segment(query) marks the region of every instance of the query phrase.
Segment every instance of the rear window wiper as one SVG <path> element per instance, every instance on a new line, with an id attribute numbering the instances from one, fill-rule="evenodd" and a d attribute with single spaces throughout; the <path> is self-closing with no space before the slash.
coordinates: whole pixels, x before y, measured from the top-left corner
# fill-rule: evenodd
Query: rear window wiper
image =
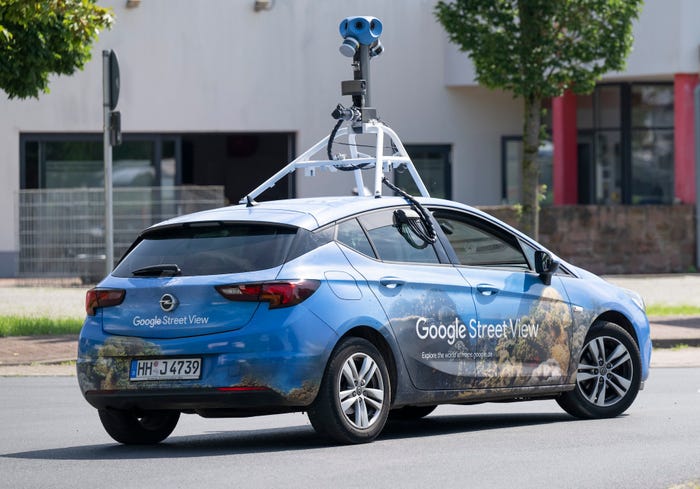
<path id="1" fill-rule="evenodd" d="M 182 274 L 180 267 L 176 264 L 159 264 L 144 267 L 134 270 L 131 272 L 133 276 L 151 276 L 155 277 L 162 276 L 178 276 Z"/>

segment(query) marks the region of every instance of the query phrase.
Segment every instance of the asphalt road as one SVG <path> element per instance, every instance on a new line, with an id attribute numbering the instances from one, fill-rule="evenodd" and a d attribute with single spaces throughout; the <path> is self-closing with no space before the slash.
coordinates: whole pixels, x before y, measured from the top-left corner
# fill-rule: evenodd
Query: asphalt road
<path id="1" fill-rule="evenodd" d="M 456 487 L 578 488 L 605 487 L 666 488 L 691 481 L 700 482 L 700 368 L 653 369 L 649 383 L 625 416 L 609 420 L 579 421 L 563 413 L 553 401 L 469 406 L 443 406 L 421 422 L 391 424 L 374 444 L 358 446 L 328 446 L 316 437 L 305 415 L 297 414 L 241 419 L 206 420 L 193 415 L 184 415 L 172 436 L 156 447 L 128 447 L 117 445 L 103 432 L 95 411 L 80 396 L 75 378 L 0 378 L 0 488 L 148 488 L 214 487 L 245 488 L 300 487 L 372 488 L 378 487 L 434 489 Z"/>

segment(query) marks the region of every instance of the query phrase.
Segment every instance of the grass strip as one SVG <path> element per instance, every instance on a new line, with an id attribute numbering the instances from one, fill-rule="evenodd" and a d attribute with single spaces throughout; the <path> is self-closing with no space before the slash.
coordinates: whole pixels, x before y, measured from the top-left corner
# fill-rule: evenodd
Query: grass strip
<path id="1" fill-rule="evenodd" d="M 700 316 L 700 307 L 691 305 L 678 305 L 656 304 L 647 305 L 646 311 L 648 316 L 655 317 L 684 316 Z"/>
<path id="2" fill-rule="evenodd" d="M 7 316 L 0 316 L 0 337 L 15 336 L 55 335 L 72 334 L 78 334 L 83 324 L 83 319 L 73 318 L 60 318 L 56 319 L 44 317 L 33 317 L 11 315 Z M 647 315 L 653 317 L 692 316 L 700 316 L 700 307 L 689 305 L 678 305 L 652 304 L 647 306 Z"/>
<path id="3" fill-rule="evenodd" d="M 57 335 L 78 334 L 82 326 L 83 320 L 74 318 L 62 318 L 56 319 L 41 317 L 37 317 L 13 316 L 0 316 L 0 337 L 13 336 Z"/>

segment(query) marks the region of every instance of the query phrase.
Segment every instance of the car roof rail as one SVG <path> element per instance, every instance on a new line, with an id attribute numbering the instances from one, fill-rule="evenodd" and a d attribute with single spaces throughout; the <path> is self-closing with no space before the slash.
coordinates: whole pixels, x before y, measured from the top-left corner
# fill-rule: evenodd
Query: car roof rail
<path id="1" fill-rule="evenodd" d="M 404 167 L 412 178 L 421 196 L 430 197 L 429 193 L 398 136 L 389 126 L 377 120 L 372 120 L 362 123 L 362 134 L 373 134 L 375 138 L 375 156 L 362 153 L 358 150 L 357 133 L 354 127 L 342 127 L 322 139 L 249 193 L 240 200 L 241 204 L 253 205 L 256 198 L 266 190 L 275 186 L 281 179 L 297 170 L 304 170 L 305 176 L 314 176 L 317 170 L 325 170 L 333 172 L 342 171 L 353 171 L 358 196 L 366 196 L 365 185 L 362 171 L 374 169 L 373 182 L 374 189 L 372 195 L 376 198 L 382 197 L 382 178 L 394 169 Z M 349 150 L 349 158 L 344 155 L 335 155 L 333 159 L 313 159 L 320 153 L 328 147 L 332 137 L 337 138 L 347 138 L 347 143 Z M 388 140 L 394 153 L 385 155 L 385 143 Z"/>

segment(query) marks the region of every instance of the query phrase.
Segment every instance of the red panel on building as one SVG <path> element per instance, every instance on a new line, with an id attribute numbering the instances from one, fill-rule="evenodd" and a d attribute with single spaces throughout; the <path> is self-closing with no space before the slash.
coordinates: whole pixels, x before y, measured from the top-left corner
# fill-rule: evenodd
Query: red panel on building
<path id="1" fill-rule="evenodd" d="M 695 203 L 695 152 L 694 129 L 694 90 L 699 81 L 698 74 L 680 74 L 674 74 L 674 127 L 675 182 L 674 186 L 675 198 L 684 203 Z"/>
<path id="2" fill-rule="evenodd" d="M 577 105 L 577 97 L 572 91 L 566 91 L 562 96 L 554 98 L 552 102 L 553 156 L 553 197 L 555 205 L 578 204 L 577 121 L 576 115 Z"/>

